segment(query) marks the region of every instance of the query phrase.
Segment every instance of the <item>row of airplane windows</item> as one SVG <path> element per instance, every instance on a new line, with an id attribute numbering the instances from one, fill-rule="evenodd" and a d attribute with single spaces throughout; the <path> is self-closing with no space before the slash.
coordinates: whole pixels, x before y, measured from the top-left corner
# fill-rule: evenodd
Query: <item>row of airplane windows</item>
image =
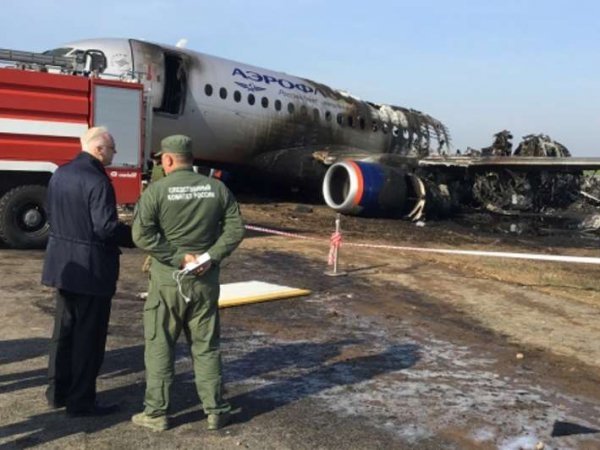
<path id="1" fill-rule="evenodd" d="M 336 117 L 336 122 L 341 126 L 346 125 L 350 127 L 358 126 L 363 131 L 366 127 L 366 120 L 362 117 L 356 118 L 350 115 L 346 115 L 339 113 Z M 371 124 L 371 130 L 375 132 L 381 129 L 384 133 L 388 133 L 390 127 L 387 123 L 383 123 L 373 120 Z M 213 95 L 214 92 L 212 84 L 206 84 L 204 90 L 205 94 L 209 97 Z M 219 88 L 219 97 L 224 100 L 228 98 L 228 90 L 224 87 Z M 236 103 L 242 102 L 242 93 L 236 89 L 233 94 L 233 98 Z M 257 100 L 254 94 L 249 93 L 246 99 L 249 105 L 254 105 Z M 283 105 L 281 100 L 277 99 L 273 102 L 274 109 L 281 112 Z M 268 98 L 263 96 L 260 100 L 260 103 L 264 109 L 269 107 L 270 102 Z M 316 122 L 320 120 L 320 110 L 314 107 L 313 112 L 313 117 Z M 287 108 L 288 113 L 293 114 L 296 108 L 295 103 L 289 102 Z M 300 114 L 304 116 L 308 116 L 308 108 L 304 105 L 300 105 Z M 326 121 L 330 122 L 332 119 L 332 112 L 326 111 L 324 115 Z M 398 128 L 394 126 L 391 130 L 395 137 L 400 133 Z"/>

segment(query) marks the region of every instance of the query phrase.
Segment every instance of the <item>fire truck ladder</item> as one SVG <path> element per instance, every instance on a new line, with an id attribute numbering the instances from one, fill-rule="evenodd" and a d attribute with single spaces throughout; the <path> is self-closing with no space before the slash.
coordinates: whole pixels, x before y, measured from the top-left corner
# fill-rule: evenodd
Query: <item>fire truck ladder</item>
<path id="1" fill-rule="evenodd" d="M 79 71 L 83 69 L 84 62 L 77 57 L 57 56 L 40 53 L 21 51 L 6 49 L 0 49 L 0 61 L 24 64 L 41 67 L 56 67 L 66 71 Z"/>
<path id="2" fill-rule="evenodd" d="M 49 67 L 59 68 L 61 71 L 84 74 L 94 73 L 98 74 L 103 72 L 108 64 L 104 54 L 101 50 L 91 49 L 83 51 L 77 51 L 75 55 L 71 56 L 58 56 L 49 54 L 19 51 L 7 49 L 0 49 L 0 65 L 3 61 L 25 65 L 29 69 L 45 70 Z"/>

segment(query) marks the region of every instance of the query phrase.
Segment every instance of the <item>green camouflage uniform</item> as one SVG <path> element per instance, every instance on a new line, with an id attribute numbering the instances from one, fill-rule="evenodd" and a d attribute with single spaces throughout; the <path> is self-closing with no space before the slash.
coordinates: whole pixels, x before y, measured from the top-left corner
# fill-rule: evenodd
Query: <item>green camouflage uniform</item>
<path id="1" fill-rule="evenodd" d="M 144 309 L 145 358 L 146 373 L 145 414 L 154 417 L 166 415 L 169 404 L 169 392 L 174 376 L 174 351 L 176 342 L 182 329 L 191 348 L 197 390 L 206 414 L 223 414 L 231 409 L 222 396 L 222 369 L 219 348 L 220 343 L 218 306 L 219 288 L 219 263 L 237 247 L 243 238 L 244 227 L 237 203 L 230 192 L 220 181 L 196 173 L 190 168 L 174 170 L 164 178 L 150 184 L 143 194 L 137 206 L 132 229 L 134 241 L 139 248 L 149 252 L 152 257 L 149 290 Z M 201 276 L 186 275 L 181 283 L 181 291 L 192 300 L 188 304 L 179 292 L 172 274 L 180 268 L 185 254 L 201 254 L 208 251 L 213 266 Z M 163 139 L 163 150 L 172 153 L 180 147 L 190 151 L 191 143 L 188 138 L 179 135 Z"/>

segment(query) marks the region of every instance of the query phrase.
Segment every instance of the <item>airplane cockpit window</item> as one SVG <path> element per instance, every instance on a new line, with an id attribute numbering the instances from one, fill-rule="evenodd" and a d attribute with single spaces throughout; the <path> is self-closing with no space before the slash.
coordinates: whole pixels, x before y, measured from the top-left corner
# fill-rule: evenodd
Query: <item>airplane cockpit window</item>
<path id="1" fill-rule="evenodd" d="M 274 106 L 276 111 L 280 111 L 282 108 L 282 102 L 280 100 L 276 100 L 274 103 Z"/>
<path id="2" fill-rule="evenodd" d="M 226 99 L 227 97 L 227 89 L 223 87 L 221 89 L 220 87 L 219 94 L 221 99 Z"/>
<path id="3" fill-rule="evenodd" d="M 234 93 L 234 100 L 239 103 L 241 100 L 242 96 L 240 92 L 236 90 Z"/>
<path id="4" fill-rule="evenodd" d="M 247 99 L 248 103 L 248 104 L 253 105 L 254 105 L 255 101 L 255 96 L 253 94 L 249 94 Z"/>
<path id="5" fill-rule="evenodd" d="M 73 49 L 74 48 L 70 48 L 64 47 L 66 48 L 59 48 L 48 50 L 43 52 L 44 55 L 53 56 L 63 57 L 70 53 Z"/>
<path id="6" fill-rule="evenodd" d="M 165 52 L 164 57 L 164 71 L 165 77 L 163 95 L 161 105 L 156 111 L 175 115 L 179 114 L 183 111 L 187 87 L 187 71 L 182 57 L 178 54 Z"/>
<path id="7" fill-rule="evenodd" d="M 206 84 L 204 90 L 204 91 L 207 96 L 211 96 L 213 92 L 213 89 L 211 84 Z"/>

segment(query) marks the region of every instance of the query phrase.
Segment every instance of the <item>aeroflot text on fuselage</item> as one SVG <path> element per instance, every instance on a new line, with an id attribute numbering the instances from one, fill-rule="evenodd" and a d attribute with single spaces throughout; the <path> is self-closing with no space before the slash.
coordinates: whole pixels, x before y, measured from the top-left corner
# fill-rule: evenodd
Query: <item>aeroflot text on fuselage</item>
<path id="1" fill-rule="evenodd" d="M 274 77 L 270 75 L 262 74 L 248 70 L 244 71 L 238 67 L 233 70 L 232 76 L 240 76 L 247 80 L 250 80 L 258 83 L 277 84 L 282 87 L 289 90 L 297 90 L 307 94 L 311 93 L 315 95 L 319 94 L 324 97 L 327 97 L 323 92 L 316 88 L 300 83 L 295 83 L 289 80 Z"/>

